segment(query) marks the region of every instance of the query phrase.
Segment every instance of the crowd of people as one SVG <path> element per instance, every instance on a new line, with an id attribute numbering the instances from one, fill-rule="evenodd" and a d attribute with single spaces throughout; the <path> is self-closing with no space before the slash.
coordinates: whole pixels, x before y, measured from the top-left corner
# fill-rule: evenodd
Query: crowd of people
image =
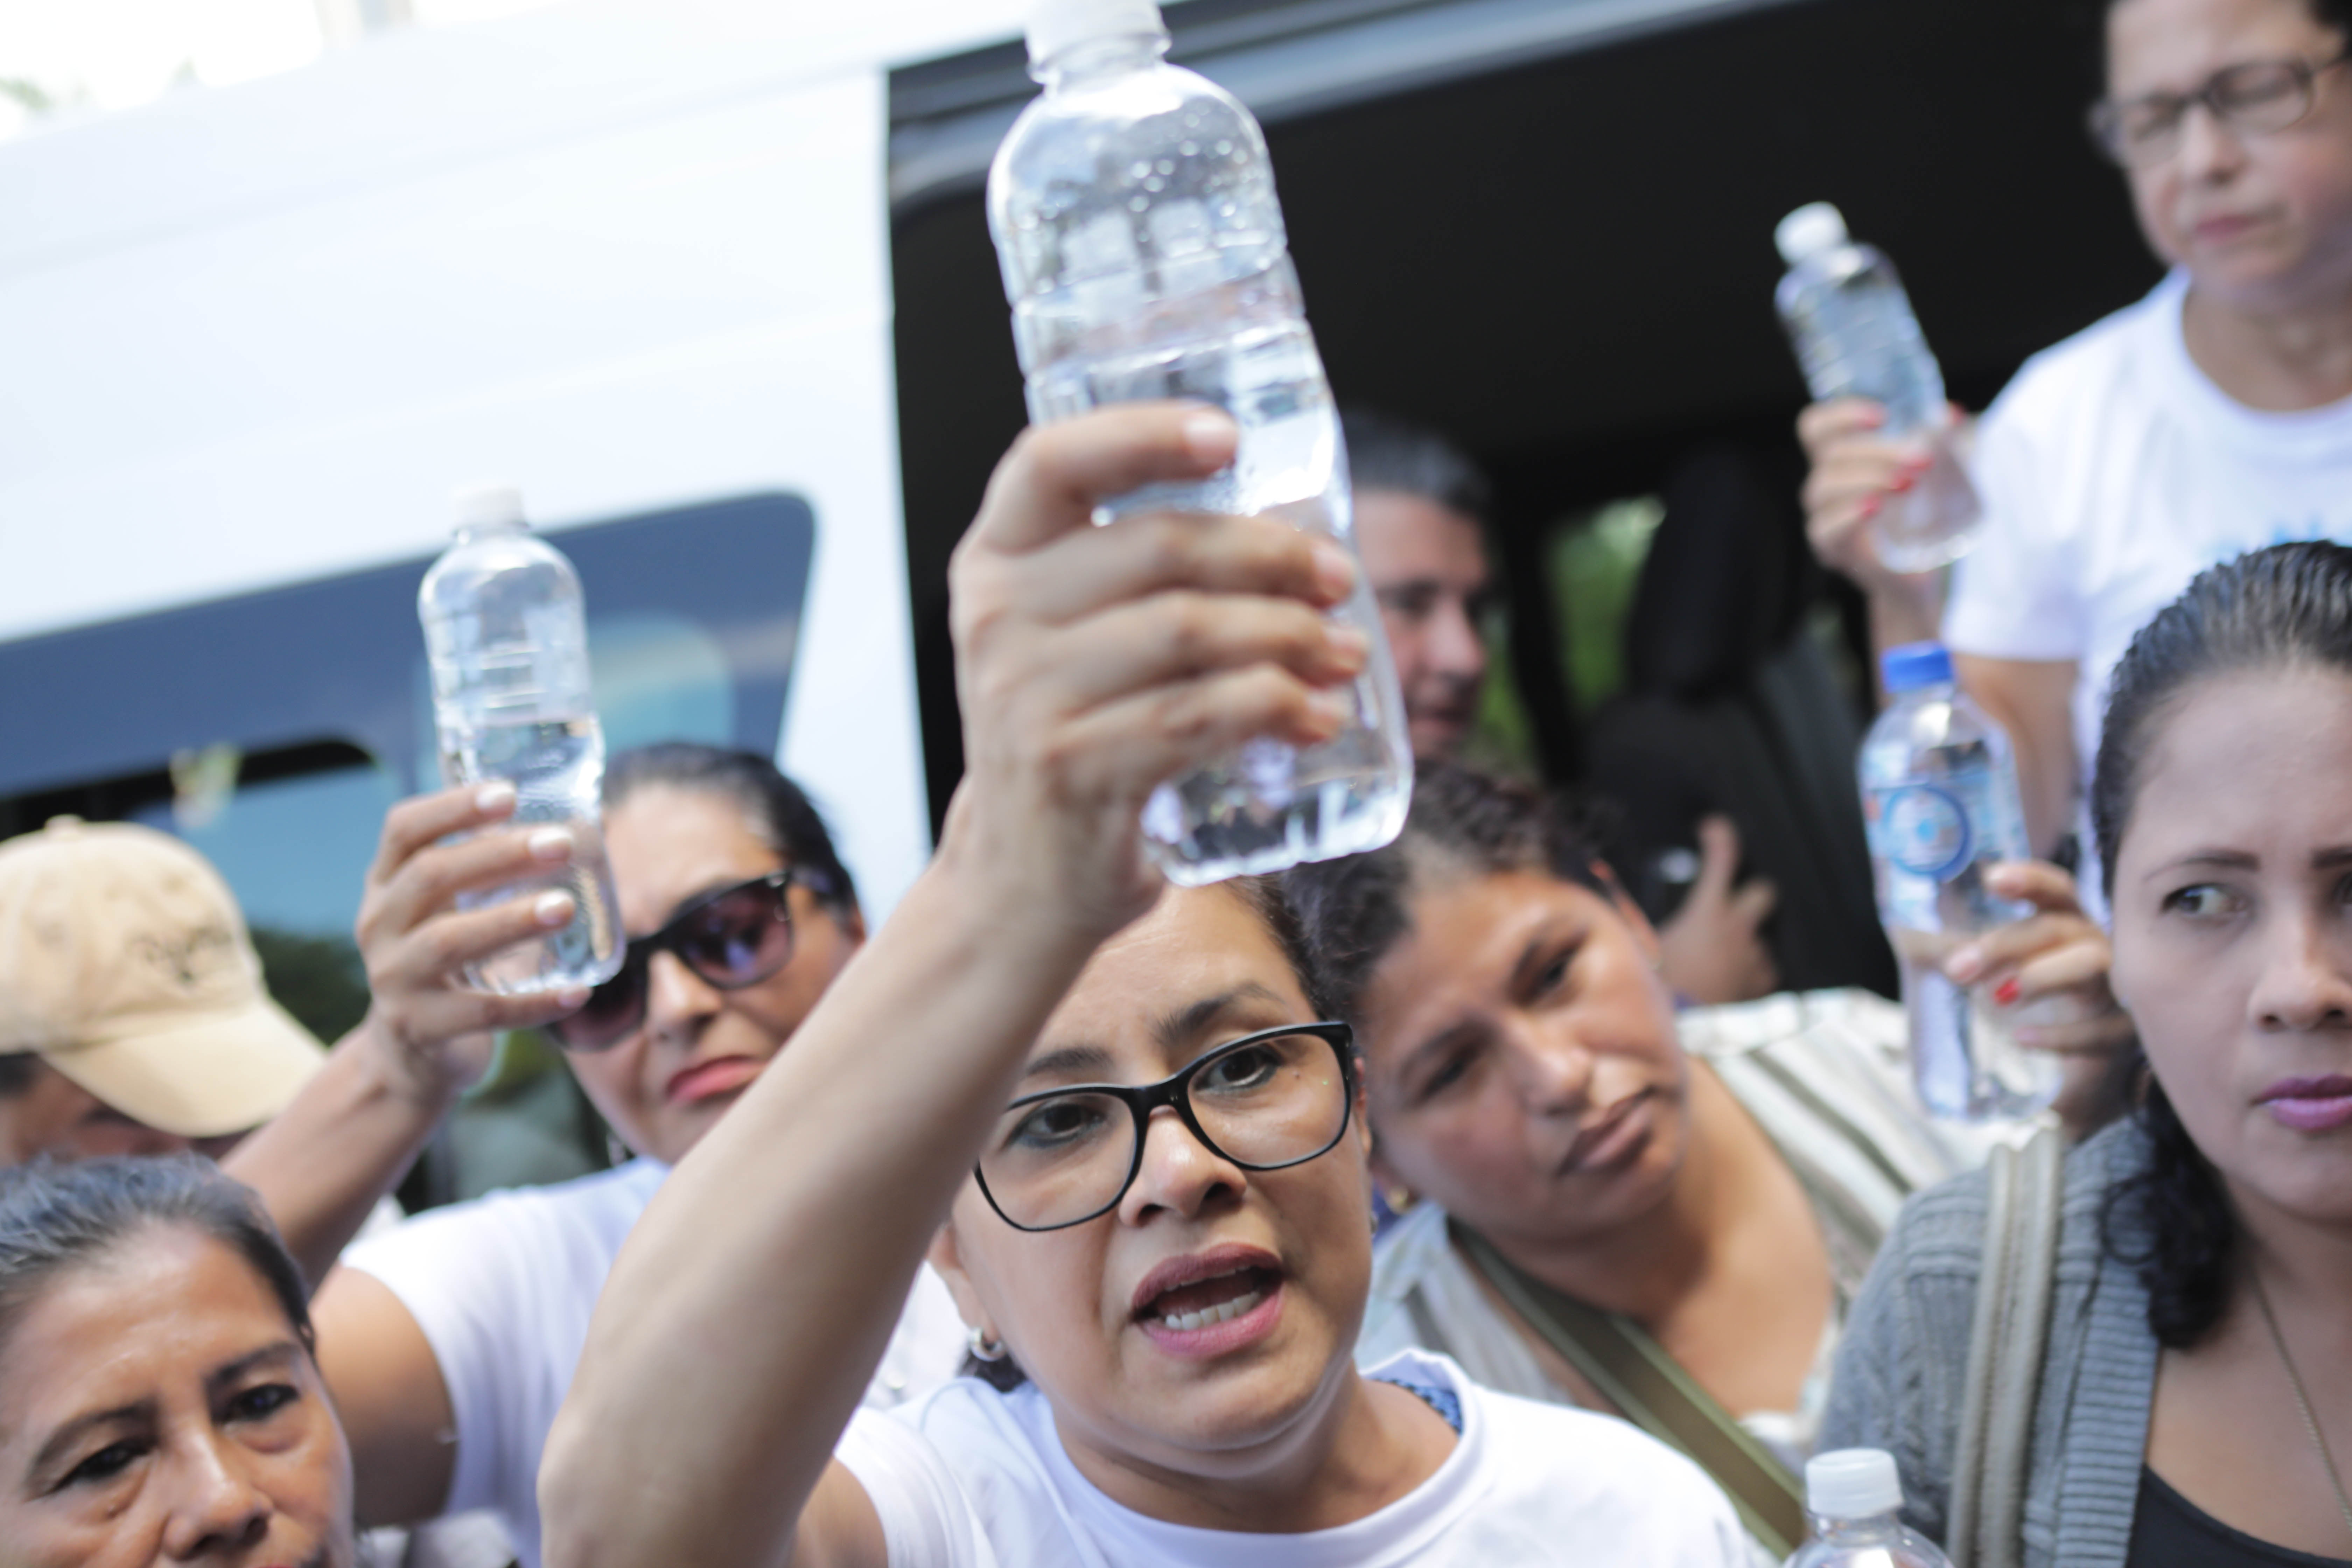
<path id="1" fill-rule="evenodd" d="M 329 1050 L 272 1003 L 233 896 L 198 855 L 161 832 L 62 819 L 0 846 L 0 1566 L 562 1564 L 1740 1564 L 1779 1561 L 1802 1538 L 1805 1458 L 1842 1446 L 1892 1453 L 1911 1523 L 1977 1561 L 2111 1568 L 2351 1563 L 2352 1079 L 2352 7 L 2343 0 L 2110 0 L 2099 134 L 2170 275 L 2150 297 L 2032 361 L 1982 419 L 1952 431 L 1987 506 L 1985 537 L 1942 584 L 1876 564 L 1870 517 L 1916 478 L 1851 402 L 1806 411 L 1813 543 L 1866 590 L 1881 640 L 1948 639 L 1965 685 L 2015 736 L 2038 850 L 1999 874 L 2037 912 L 1951 955 L 1948 974 L 2011 1005 L 2063 994 L 2069 1021 L 2020 1032 L 2069 1062 L 2043 1311 L 1993 1318 L 2014 1275 L 2018 1130 L 1935 1122 L 1911 1089 L 1902 1010 L 1859 991 L 1779 992 L 1760 935 L 1772 889 L 1738 880 L 1737 834 L 1713 824 L 1695 894 L 1662 930 L 1643 917 L 1576 805 L 1460 760 L 1482 702 L 1490 494 L 1459 447 L 1404 421 L 1351 414 L 1359 555 L 1273 519 L 1146 516 L 1093 527 L 1101 500 L 1223 468 L 1238 431 L 1213 409 L 1139 404 L 1026 432 L 1004 457 L 950 572 L 966 770 L 930 865 L 877 930 L 814 806 L 763 758 L 683 743 L 623 752 L 606 772 L 604 824 L 629 956 L 602 985 L 529 997 L 471 989 L 467 965 L 570 918 L 564 897 L 457 906 L 576 852 L 565 829 L 514 826 L 511 787 L 447 789 L 393 807 L 361 898 L 367 1017 Z M 1402 677 L 1419 775 L 1402 836 L 1370 854 L 1182 891 L 1162 885 L 1138 823 L 1155 786 L 1261 735 L 1305 745 L 1336 733 L 1369 648 L 1326 616 L 1366 576 Z M 400 1216 L 390 1194 L 507 1030 L 544 1030 L 628 1158 L 598 1175 Z M 1979 1349 L 1998 1339 L 2028 1382 L 1988 1438 Z M 2013 1512 L 1986 1507 L 1988 1467 L 2016 1478 Z"/>

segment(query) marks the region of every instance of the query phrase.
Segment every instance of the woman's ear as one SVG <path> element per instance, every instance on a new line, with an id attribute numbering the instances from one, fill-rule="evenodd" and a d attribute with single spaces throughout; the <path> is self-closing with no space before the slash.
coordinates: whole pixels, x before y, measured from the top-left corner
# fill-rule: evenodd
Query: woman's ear
<path id="1" fill-rule="evenodd" d="M 1402 1215 L 1419 1202 L 1419 1194 L 1381 1158 L 1378 1142 L 1373 1141 L 1368 1161 L 1369 1172 L 1378 1193 L 1391 1213 Z"/>
<path id="2" fill-rule="evenodd" d="M 928 1261 L 947 1286 L 967 1327 L 977 1330 L 990 1340 L 998 1337 L 962 1261 L 952 1218 L 939 1227 L 927 1252 Z"/>
<path id="3" fill-rule="evenodd" d="M 1632 930 L 1637 947 L 1654 970 L 1662 962 L 1662 944 L 1656 930 L 1606 862 L 1596 859 L 1592 863 L 1593 871 L 1605 889 L 1609 901 Z"/>

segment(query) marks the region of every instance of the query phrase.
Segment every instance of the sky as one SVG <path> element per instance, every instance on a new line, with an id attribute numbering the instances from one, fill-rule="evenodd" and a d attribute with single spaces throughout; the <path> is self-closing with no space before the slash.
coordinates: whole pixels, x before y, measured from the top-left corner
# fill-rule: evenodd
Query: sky
<path id="1" fill-rule="evenodd" d="M 187 87 L 218 87 L 300 68 L 317 58 L 334 38 L 357 32 L 362 0 L 0 0 L 0 140 L 24 132 L 42 118 L 26 100 L 47 100 L 67 116 L 127 109 Z M 554 0 L 392 0 L 421 26 L 456 25 L 541 7 Z"/>

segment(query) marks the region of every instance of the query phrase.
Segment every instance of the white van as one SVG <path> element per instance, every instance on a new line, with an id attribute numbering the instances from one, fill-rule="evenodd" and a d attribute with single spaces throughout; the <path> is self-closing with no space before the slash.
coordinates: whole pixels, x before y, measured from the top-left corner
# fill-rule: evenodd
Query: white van
<path id="1" fill-rule="evenodd" d="M 609 742 L 703 738 L 766 751 L 812 790 L 878 917 L 918 870 L 960 763 L 944 631 L 943 563 L 1023 406 L 979 196 L 989 153 L 1028 95 L 1013 0 L 572 0 L 497 23 L 381 35 L 296 72 L 0 142 L 0 837 L 62 811 L 175 826 L 223 865 L 257 924 L 301 938 L 343 939 L 384 804 L 435 780 L 413 591 L 460 483 L 509 482 L 583 569 Z M 1900 258 L 1958 395 L 1981 402 L 2022 357 L 2130 296 L 2148 269 L 2108 174 L 2078 143 L 2079 65 L 2037 0 L 1181 0 L 1167 6 L 1177 58 L 1233 86 L 1266 122 L 1310 311 L 1339 392 L 1452 428 L 1496 469 L 1511 668 L 1549 772 L 1580 772 L 1584 697 L 1563 673 L 1551 544 L 1597 501 L 1657 490 L 1679 451 L 1744 441 L 1780 462 L 1801 389 L 1769 316 L 1772 220 L 1823 195 Z M 2035 247 L 2028 289 L 2004 245 L 2026 232 L 2066 233 L 2069 245 Z"/>
<path id="2" fill-rule="evenodd" d="M 1015 26 L 1009 5 L 940 3 L 843 8 L 664 2 L 573 5 L 486 26 L 388 36 L 277 79 L 198 93 L 0 146 L 0 836 L 63 809 L 173 823 L 173 756 L 236 756 L 241 788 L 218 808 L 180 793 L 177 826 L 224 866 L 257 925 L 346 933 L 383 805 L 436 780 L 413 595 L 424 563 L 446 539 L 450 489 L 482 479 L 510 482 L 583 569 L 609 742 L 690 737 L 772 752 L 823 803 L 876 913 L 886 910 L 928 852 L 894 441 L 881 92 L 889 47 L 941 47 Z"/>

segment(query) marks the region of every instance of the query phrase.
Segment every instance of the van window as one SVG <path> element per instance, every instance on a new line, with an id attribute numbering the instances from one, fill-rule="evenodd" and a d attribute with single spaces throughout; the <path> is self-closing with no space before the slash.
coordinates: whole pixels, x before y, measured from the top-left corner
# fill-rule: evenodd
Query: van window
<path id="1" fill-rule="evenodd" d="M 259 942 L 321 943 L 346 951 L 385 809 L 398 797 L 440 784 L 415 590 L 428 560 L 421 558 L 362 573 L 0 646 L 0 837 L 31 829 L 56 813 L 141 821 L 183 836 L 215 863 L 236 894 Z M 560 530 L 551 535 L 580 569 L 588 601 L 593 681 L 609 749 L 677 738 L 775 754 L 814 544 L 814 517 L 799 498 L 772 494 Z M 305 1022 L 332 1038 L 331 1016 Z"/>

